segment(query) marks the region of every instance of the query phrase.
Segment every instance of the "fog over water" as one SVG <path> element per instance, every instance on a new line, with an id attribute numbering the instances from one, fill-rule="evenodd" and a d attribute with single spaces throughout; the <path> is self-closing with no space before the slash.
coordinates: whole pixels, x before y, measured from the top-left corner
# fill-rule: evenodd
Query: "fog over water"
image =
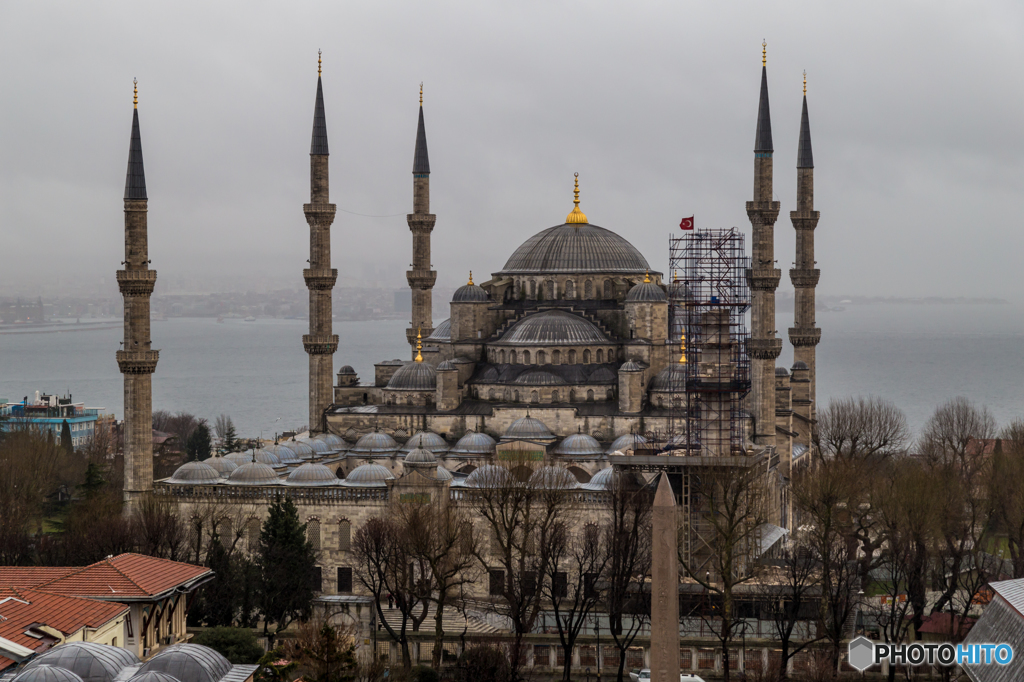
<path id="1" fill-rule="evenodd" d="M 1024 311 L 1017 305 L 880 305 L 846 306 L 846 311 L 818 313 L 823 338 L 818 348 L 818 384 L 819 406 L 833 397 L 875 394 L 891 400 L 906 412 L 911 428 L 917 432 L 937 404 L 960 394 L 989 407 L 1001 425 L 1024 414 Z M 161 349 L 160 363 L 153 377 L 154 410 L 189 411 L 212 421 L 220 413 L 231 415 L 243 436 L 267 435 L 306 424 L 308 361 L 300 340 L 308 325 L 302 320 L 261 320 L 254 321 L 174 318 L 153 323 L 154 347 Z M 123 418 L 122 378 L 113 357 L 122 334 L 120 327 L 103 330 L 55 333 L 0 334 L 0 396 L 13 400 L 40 392 L 70 392 L 90 406 L 101 406 Z M 353 365 L 363 382 L 373 381 L 373 362 L 395 358 L 408 359 L 404 321 L 334 322 L 341 341 L 335 359 L 335 372 L 343 363 Z M 792 364 L 792 352 L 787 343 L 779 366 Z M 779 313 L 779 328 L 788 328 L 788 314 Z"/>

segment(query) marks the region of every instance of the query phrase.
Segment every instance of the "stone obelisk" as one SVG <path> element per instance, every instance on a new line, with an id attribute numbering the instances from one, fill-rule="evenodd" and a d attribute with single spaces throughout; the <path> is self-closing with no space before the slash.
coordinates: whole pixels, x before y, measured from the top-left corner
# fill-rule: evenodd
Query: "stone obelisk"
<path id="1" fill-rule="evenodd" d="M 651 651 L 650 659 L 651 682 L 677 682 L 679 678 L 679 601 L 678 538 L 677 510 L 673 492 L 666 473 L 662 473 L 653 504 L 652 555 Z"/>

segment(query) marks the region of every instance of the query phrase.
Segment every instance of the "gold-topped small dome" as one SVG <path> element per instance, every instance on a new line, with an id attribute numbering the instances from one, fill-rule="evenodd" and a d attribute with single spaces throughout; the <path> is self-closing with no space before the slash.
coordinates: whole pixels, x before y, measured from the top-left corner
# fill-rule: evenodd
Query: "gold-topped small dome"
<path id="1" fill-rule="evenodd" d="M 579 202 L 578 173 L 574 173 L 574 208 L 570 214 L 567 217 L 565 222 L 568 224 L 588 224 L 587 216 L 579 209 Z"/>

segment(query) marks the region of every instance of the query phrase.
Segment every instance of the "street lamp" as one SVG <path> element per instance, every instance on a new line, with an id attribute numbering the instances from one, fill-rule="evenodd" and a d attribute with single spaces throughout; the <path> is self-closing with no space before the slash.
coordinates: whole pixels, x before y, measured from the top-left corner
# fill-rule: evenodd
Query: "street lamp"
<path id="1" fill-rule="evenodd" d="M 600 682 L 602 662 L 601 658 L 602 654 L 599 635 L 600 631 L 598 616 L 595 613 L 594 618 L 594 624 L 593 628 L 596 639 L 596 658 L 595 656 L 597 675 L 597 682 Z"/>

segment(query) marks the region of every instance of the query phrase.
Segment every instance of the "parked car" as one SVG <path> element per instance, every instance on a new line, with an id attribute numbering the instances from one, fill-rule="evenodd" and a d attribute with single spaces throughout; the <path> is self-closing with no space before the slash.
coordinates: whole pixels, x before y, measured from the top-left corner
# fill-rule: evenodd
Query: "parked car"
<path id="1" fill-rule="evenodd" d="M 630 676 L 631 682 L 650 682 L 650 669 L 634 669 L 629 672 Z M 705 682 L 702 678 L 694 674 L 686 673 L 680 673 L 680 682 Z"/>

